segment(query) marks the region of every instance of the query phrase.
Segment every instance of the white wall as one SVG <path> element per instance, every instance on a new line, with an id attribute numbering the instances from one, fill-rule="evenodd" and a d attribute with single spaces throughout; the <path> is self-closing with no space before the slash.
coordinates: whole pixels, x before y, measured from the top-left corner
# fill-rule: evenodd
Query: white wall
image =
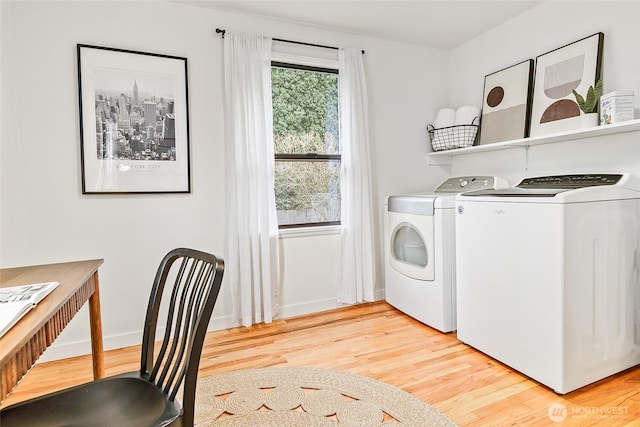
<path id="1" fill-rule="evenodd" d="M 222 39 L 214 33 L 216 27 L 336 46 L 353 46 L 366 49 L 365 62 L 369 90 L 375 200 L 380 243 L 382 202 L 387 194 L 430 189 L 442 179 L 445 170 L 427 168 L 423 159 L 428 149 L 424 126 L 447 99 L 446 53 L 409 45 L 166 2 L 148 1 L 65 2 L 61 1 L 0 1 L 2 100 L 0 138 L 0 267 L 6 267 L 104 257 L 100 276 L 105 348 L 113 348 L 138 342 L 151 279 L 162 255 L 175 246 L 189 246 L 225 255 L 225 237 L 223 123 Z M 192 193 L 187 195 L 81 195 L 76 49 L 79 43 L 188 57 Z M 339 234 L 283 238 L 283 313 L 296 314 L 334 306 L 338 274 L 333 267 L 338 264 Z M 63 333 L 46 356 L 54 358 L 89 352 L 88 317 L 84 309 Z M 225 284 L 214 314 L 213 327 L 231 326 L 231 299 Z M 382 290 L 382 272 L 379 268 L 377 290 Z"/>
<path id="2" fill-rule="evenodd" d="M 449 61 L 451 80 L 450 102 L 454 105 L 482 104 L 484 76 L 527 59 L 535 59 L 539 55 L 598 32 L 604 32 L 603 65 L 602 73 L 605 93 L 617 90 L 635 90 L 636 119 L 640 117 L 640 2 L 634 1 L 547 1 L 451 51 Z M 554 173 L 577 172 L 627 171 L 640 175 L 640 144 L 632 143 L 638 139 L 637 133 L 633 133 L 583 141 L 545 145 L 531 148 L 527 154 L 523 148 L 461 156 L 455 158 L 450 170 L 453 175 L 488 173 L 503 176 L 515 185 L 521 177 Z"/>
<path id="3" fill-rule="evenodd" d="M 604 73 L 605 91 L 634 89 L 637 108 L 640 104 L 640 2 L 573 2 L 547 1 L 450 52 L 178 4 L 153 1 L 125 2 L 0 1 L 0 124 L 0 267 L 6 267 L 104 257 L 105 263 L 100 271 L 105 348 L 112 348 L 139 342 L 139 334 L 151 278 L 161 256 L 175 246 L 190 246 L 225 255 L 224 193 L 225 167 L 223 160 L 222 41 L 214 32 L 216 27 L 323 44 L 364 48 L 368 83 L 379 265 L 382 265 L 382 206 L 387 195 L 424 191 L 437 185 L 448 174 L 499 174 L 515 182 L 521 175 L 559 171 L 608 169 L 627 170 L 640 175 L 640 146 L 625 135 L 530 148 L 526 163 L 523 148 L 455 157 L 452 167 L 426 166 L 425 155 L 429 150 L 425 126 L 441 106 L 480 105 L 485 75 L 599 31 L 605 32 Z M 81 195 L 76 44 L 82 43 L 187 57 L 189 70 L 190 130 L 192 181 L 191 195 Z M 283 315 L 294 315 L 335 306 L 338 278 L 339 233 L 282 238 L 283 270 Z M 89 351 L 88 314 L 83 310 L 56 342 L 48 357 L 64 357 Z M 231 299 L 225 284 L 214 314 L 213 327 L 231 326 Z M 379 267 L 376 289 L 381 296 L 383 272 Z"/>

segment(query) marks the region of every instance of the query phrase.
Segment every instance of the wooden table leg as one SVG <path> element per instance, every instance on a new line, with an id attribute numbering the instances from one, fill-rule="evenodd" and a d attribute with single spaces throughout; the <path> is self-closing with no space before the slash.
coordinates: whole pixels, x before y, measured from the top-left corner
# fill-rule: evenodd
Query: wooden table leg
<path id="1" fill-rule="evenodd" d="M 94 286 L 94 291 L 92 295 L 89 299 L 89 309 L 90 321 L 93 373 L 94 379 L 103 378 L 105 375 L 104 360 L 103 339 L 100 304 L 98 272 L 96 271 L 93 276 Z"/>

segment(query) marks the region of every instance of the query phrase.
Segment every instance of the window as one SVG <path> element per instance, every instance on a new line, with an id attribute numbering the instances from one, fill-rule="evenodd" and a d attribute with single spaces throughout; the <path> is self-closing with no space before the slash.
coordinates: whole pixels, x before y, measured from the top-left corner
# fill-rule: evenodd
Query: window
<path id="1" fill-rule="evenodd" d="M 338 70 L 272 62 L 272 73 L 273 133 L 275 160 L 275 196 L 279 228 L 304 227 L 340 224 L 340 170 L 341 156 L 339 133 L 338 87 Z"/>

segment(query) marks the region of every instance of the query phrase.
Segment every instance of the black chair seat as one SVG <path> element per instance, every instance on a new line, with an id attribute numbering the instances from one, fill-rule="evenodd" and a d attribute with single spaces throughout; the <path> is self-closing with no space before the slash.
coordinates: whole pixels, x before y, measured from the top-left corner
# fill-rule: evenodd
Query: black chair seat
<path id="1" fill-rule="evenodd" d="M 139 427 L 189 427 L 193 426 L 195 394 L 201 352 L 207 328 L 221 285 L 225 262 L 214 255 L 191 249 L 179 248 L 171 251 L 162 259 L 154 279 L 144 324 L 140 370 L 97 380 L 12 405 L 0 410 L 0 427 Z M 162 332 L 163 338 L 156 342 L 156 331 Z M 182 389 L 182 405 L 175 399 Z M 166 300 L 165 310 L 161 310 L 163 296 Z M 165 286 L 169 277 L 174 286 Z"/>
<path id="2" fill-rule="evenodd" d="M 167 425 L 181 414 L 181 406 L 175 402 L 169 402 L 166 397 L 155 384 L 139 376 L 137 371 L 128 374 L 99 380 L 53 393 L 24 403 L 10 406 L 0 414 L 0 423 L 1 427 L 73 426 L 110 427 L 115 426 L 142 427 Z"/>

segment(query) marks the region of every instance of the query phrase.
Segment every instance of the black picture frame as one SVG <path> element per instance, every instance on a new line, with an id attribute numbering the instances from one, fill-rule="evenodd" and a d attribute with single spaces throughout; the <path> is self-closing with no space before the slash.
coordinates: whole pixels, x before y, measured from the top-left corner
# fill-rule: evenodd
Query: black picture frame
<path id="1" fill-rule="evenodd" d="M 536 65 L 534 89 L 530 129 L 530 136 L 535 136 L 570 131 L 581 127 L 580 120 L 581 112 L 572 91 L 585 95 L 590 86 L 594 86 L 601 77 L 604 36 L 603 32 L 599 32 L 536 57 Z"/>
<path id="2" fill-rule="evenodd" d="M 82 194 L 183 193 L 191 193 L 187 58 L 167 55 L 83 44 L 77 44 L 78 80 L 82 181 Z"/>

